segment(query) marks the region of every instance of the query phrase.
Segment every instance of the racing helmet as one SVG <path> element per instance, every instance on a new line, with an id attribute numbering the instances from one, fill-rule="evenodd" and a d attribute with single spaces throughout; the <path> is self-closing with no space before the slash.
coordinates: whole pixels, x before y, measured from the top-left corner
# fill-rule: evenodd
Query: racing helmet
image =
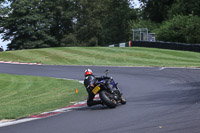
<path id="1" fill-rule="evenodd" d="M 85 77 L 89 75 L 93 75 L 93 73 L 91 69 L 86 69 L 84 74 L 85 76 Z"/>

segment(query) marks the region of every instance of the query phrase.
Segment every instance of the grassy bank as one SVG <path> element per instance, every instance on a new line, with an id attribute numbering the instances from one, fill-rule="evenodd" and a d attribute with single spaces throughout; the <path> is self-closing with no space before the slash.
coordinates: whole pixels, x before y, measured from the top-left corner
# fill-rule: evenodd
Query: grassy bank
<path id="1" fill-rule="evenodd" d="M 160 66 L 181 67 L 200 67 L 200 53 L 185 51 L 180 51 L 160 49 L 150 48 L 141 48 L 137 47 L 127 48 L 120 48 L 116 47 L 112 48 L 106 47 L 60 47 L 58 48 L 47 48 L 43 49 L 25 50 L 14 51 L 2 52 L 0 54 L 0 60 L 7 61 L 31 62 L 46 64 L 59 65 L 96 65 L 119 66 Z"/>
<path id="2" fill-rule="evenodd" d="M 32 114 L 36 114 L 47 111 L 63 107 L 65 107 L 72 104 L 74 104 L 70 102 L 76 102 L 81 100 L 86 99 L 86 92 L 82 84 L 81 84 L 77 81 L 68 80 L 42 77 L 22 76 L 6 74 L 0 74 L 0 120 L 3 119 L 12 119 L 19 118 L 32 115 Z M 77 89 L 78 87 L 79 93 L 75 93 L 75 92 L 76 87 Z"/>

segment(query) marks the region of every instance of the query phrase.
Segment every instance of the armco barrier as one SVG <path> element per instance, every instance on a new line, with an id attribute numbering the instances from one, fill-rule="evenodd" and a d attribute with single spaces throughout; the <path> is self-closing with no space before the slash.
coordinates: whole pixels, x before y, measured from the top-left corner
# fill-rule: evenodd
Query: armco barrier
<path id="1" fill-rule="evenodd" d="M 200 52 L 200 44 L 188 44 L 184 43 L 168 42 L 157 42 L 141 41 L 132 41 L 132 46 L 145 47 L 159 48 L 166 49 L 178 50 L 191 51 L 196 52 Z"/>
<path id="2" fill-rule="evenodd" d="M 164 42 L 158 41 L 160 42 L 156 41 L 158 42 L 144 41 L 129 41 L 129 42 L 117 44 L 109 45 L 110 48 L 110 46 L 115 47 L 135 47 L 133 46 L 140 47 L 145 47 L 158 48 L 167 49 L 178 50 L 191 51 L 196 52 L 200 52 L 200 44 L 188 44 L 184 43 L 168 42 Z"/>

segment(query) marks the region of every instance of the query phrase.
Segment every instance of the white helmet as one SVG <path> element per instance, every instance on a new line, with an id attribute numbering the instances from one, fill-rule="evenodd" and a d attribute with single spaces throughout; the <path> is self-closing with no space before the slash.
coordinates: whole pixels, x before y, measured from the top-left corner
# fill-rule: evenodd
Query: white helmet
<path id="1" fill-rule="evenodd" d="M 84 74 L 86 78 L 87 75 L 93 75 L 93 73 L 91 69 L 86 69 Z"/>

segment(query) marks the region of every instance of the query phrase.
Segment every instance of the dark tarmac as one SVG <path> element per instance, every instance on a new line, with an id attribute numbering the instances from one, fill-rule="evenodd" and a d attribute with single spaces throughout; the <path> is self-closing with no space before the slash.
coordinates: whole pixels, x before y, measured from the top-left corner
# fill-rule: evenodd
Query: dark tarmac
<path id="1" fill-rule="evenodd" d="M 44 65 L 38 66 L 30 65 L 26 65 L 4 64 L 0 63 L 0 73 L 5 73 L 23 75 L 41 76 L 82 80 L 84 79 L 84 70 L 88 68 L 92 69 L 95 75 L 103 75 L 106 69 L 110 70 L 108 76 L 112 76 L 119 84 L 120 89 L 127 100 L 127 104 L 118 106 L 114 109 L 109 109 L 100 105 L 91 107 L 85 107 L 46 118 L 27 122 L 0 128 L 0 133 L 95 133 L 103 133 L 101 132 L 110 133 L 154 133 L 200 133 L 200 127 L 199 125 L 200 121 L 200 69 L 174 68 L 146 67 L 111 67 L 79 66 L 58 66 Z"/>

